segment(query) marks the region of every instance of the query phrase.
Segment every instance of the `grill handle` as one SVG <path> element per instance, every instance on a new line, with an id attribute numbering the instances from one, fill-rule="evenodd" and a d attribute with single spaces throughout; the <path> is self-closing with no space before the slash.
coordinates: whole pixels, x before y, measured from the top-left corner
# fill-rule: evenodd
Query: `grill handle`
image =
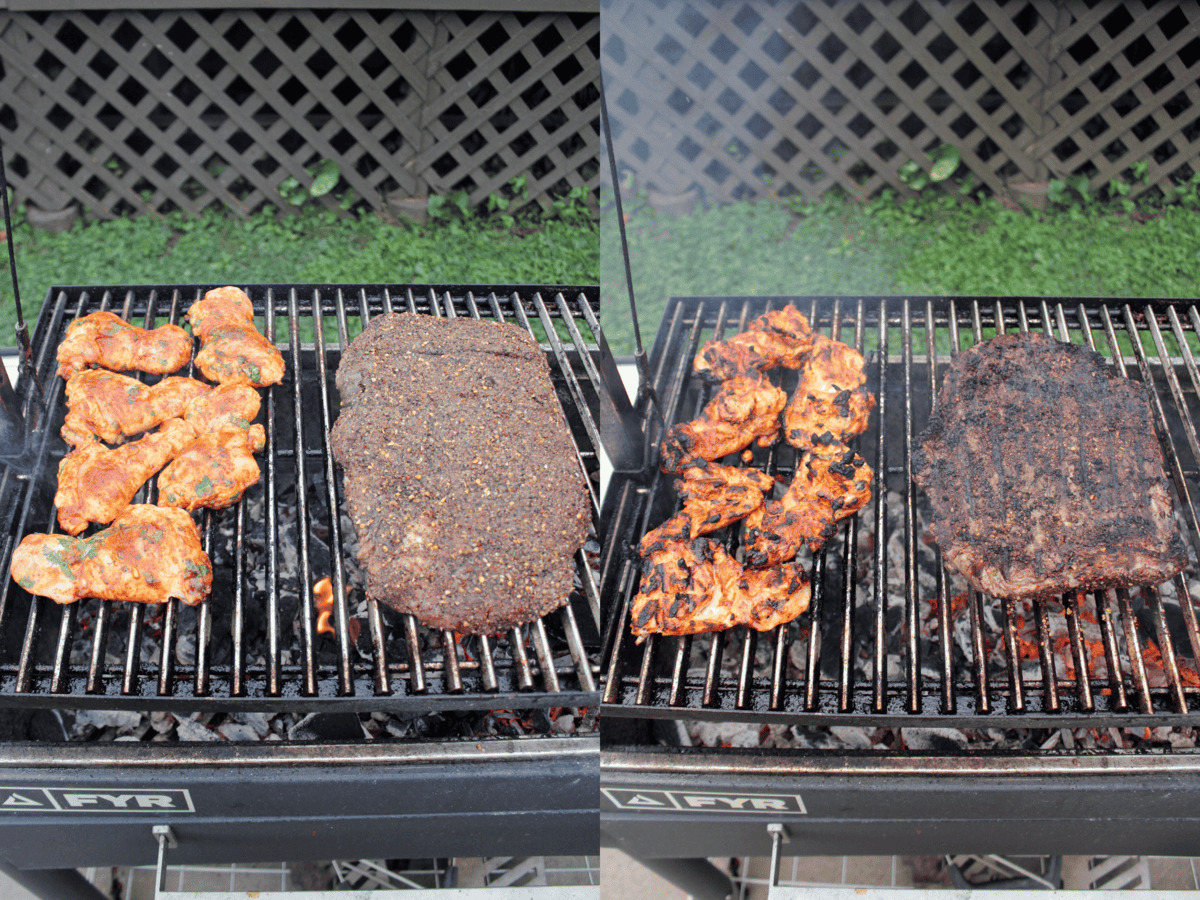
<path id="1" fill-rule="evenodd" d="M 600 94 L 602 125 L 605 138 L 622 249 L 630 307 L 630 312 L 635 341 L 635 361 L 638 373 L 638 394 L 636 402 L 637 407 L 645 416 L 652 408 L 660 429 L 665 427 L 660 406 L 651 380 L 647 357 L 641 337 L 636 304 L 620 189 L 620 181 L 612 139 L 602 74 L 601 75 Z"/>
<path id="2" fill-rule="evenodd" d="M 15 327 L 17 341 L 20 352 L 22 376 L 28 378 L 33 374 L 31 343 L 20 300 L 15 258 L 15 239 L 13 233 L 8 195 L 8 186 L 2 145 L 0 145 L 0 203 L 3 209 L 3 217 L 17 320 Z M 9 378 L 6 367 L 0 364 L 0 459 L 24 456 L 28 434 L 20 406 L 20 401 Z M 10 454 L 10 448 L 16 452 Z"/>

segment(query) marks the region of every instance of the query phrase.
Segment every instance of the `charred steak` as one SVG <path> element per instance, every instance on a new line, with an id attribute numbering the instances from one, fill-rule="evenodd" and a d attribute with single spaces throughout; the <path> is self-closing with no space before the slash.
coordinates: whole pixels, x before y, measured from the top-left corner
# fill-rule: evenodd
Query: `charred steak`
<path id="1" fill-rule="evenodd" d="M 331 436 L 332 451 L 343 468 L 346 501 L 359 538 L 358 558 L 367 570 L 367 595 L 400 611 L 413 613 L 428 626 L 467 633 L 496 634 L 565 605 L 574 585 L 573 555 L 584 542 L 590 519 L 588 492 L 543 353 L 523 329 L 495 322 L 403 314 L 375 317 L 344 353 L 336 378 L 343 406 Z"/>
<path id="2" fill-rule="evenodd" d="M 913 456 L 916 480 L 929 496 L 933 514 L 931 530 L 947 561 L 978 590 L 1000 597 L 1023 598 L 1066 591 L 1162 583 L 1185 567 L 1188 555 L 1175 518 L 1146 389 L 1139 383 L 1110 374 L 1100 356 L 1086 347 L 1060 342 L 1038 333 L 1000 335 L 959 355 L 947 371 L 936 408 Z"/>

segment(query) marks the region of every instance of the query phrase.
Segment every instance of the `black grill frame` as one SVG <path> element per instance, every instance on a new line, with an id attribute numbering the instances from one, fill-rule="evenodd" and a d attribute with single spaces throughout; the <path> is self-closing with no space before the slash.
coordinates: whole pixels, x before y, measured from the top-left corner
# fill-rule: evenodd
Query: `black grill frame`
<path id="1" fill-rule="evenodd" d="M 870 506 L 859 515 L 873 517 L 877 534 L 887 534 L 887 486 L 902 493 L 905 571 L 888 573 L 885 540 L 876 540 L 872 561 L 872 645 L 861 649 L 854 640 L 855 581 L 844 574 L 856 565 L 858 518 L 852 519 L 813 561 L 813 601 L 799 623 L 823 622 L 812 634 L 832 635 L 837 644 L 823 652 L 820 639 L 808 642 L 804 678 L 787 679 L 786 655 L 799 624 L 760 636 L 746 628 L 734 629 L 740 655 L 734 676 L 720 675 L 721 658 L 730 633 L 714 635 L 703 678 L 687 677 L 692 639 L 651 637 L 638 647 L 629 632 L 629 607 L 638 585 L 637 541 L 672 508 L 671 479 L 657 471 L 657 451 L 643 474 L 615 477 L 604 498 L 601 594 L 606 620 L 604 651 L 604 715 L 826 725 L 959 727 L 1136 727 L 1200 723 L 1200 687 L 1184 684 L 1179 649 L 1189 648 L 1192 674 L 1200 657 L 1200 633 L 1192 604 L 1164 605 L 1157 589 L 1144 589 L 1145 611 L 1164 664 L 1165 687 L 1151 686 L 1130 591 L 1115 591 L 1096 611 L 1106 650 L 1102 672 L 1120 666 L 1122 678 L 1063 680 L 1049 645 L 1048 604 L 1035 601 L 1032 615 L 1039 626 L 1040 679 L 1024 678 L 1011 651 L 1018 605 L 1010 601 L 999 604 L 1003 634 L 987 634 L 981 624 L 983 597 L 967 595 L 975 653 L 965 670 L 955 665 L 952 648 L 939 643 L 938 678 L 922 677 L 918 641 L 916 492 L 911 469 L 912 442 L 925 424 L 917 409 L 930 406 L 949 356 L 937 347 L 938 334 L 946 333 L 950 347 L 964 349 L 996 330 L 1039 329 L 1105 350 L 1121 345 L 1115 370 L 1154 385 L 1154 415 L 1191 547 L 1200 549 L 1200 522 L 1193 501 L 1200 478 L 1200 442 L 1197 438 L 1198 353 L 1186 345 L 1200 333 L 1200 314 L 1193 300 L 1018 297 L 671 297 L 649 360 L 667 425 L 694 417 L 713 392 L 692 374 L 691 362 L 702 339 L 733 335 L 766 309 L 794 303 L 825 333 L 857 346 L 867 359 L 868 383 L 880 403 L 858 447 L 877 474 Z M 886 580 L 893 575 L 904 580 L 903 679 L 886 678 L 886 611 Z M 1086 652 L 1074 621 L 1076 597 L 1064 602 L 1075 671 L 1087 671 Z M 1005 643 L 1007 670 L 1002 680 L 989 673 L 979 648 L 988 640 Z M 790 448 L 774 448 L 755 460 L 771 474 L 789 472 Z M 937 564 L 939 634 L 950 630 L 947 581 Z M 771 674 L 755 677 L 755 642 L 773 644 Z M 854 683 L 852 654 L 866 648 L 872 676 L 867 684 Z M 833 597 L 827 588 L 828 567 L 841 558 L 840 594 Z M 796 375 L 774 372 L 771 379 L 792 393 Z M 834 655 L 834 677 L 822 676 L 822 653 Z M 1115 628 L 1121 627 L 1134 653 L 1123 652 Z"/>
<path id="2" fill-rule="evenodd" d="M 213 665 L 214 598 L 196 607 L 197 664 L 177 674 L 172 647 L 182 616 L 178 600 L 164 605 L 162 665 L 145 665 L 138 659 L 146 609 L 128 603 L 129 642 L 122 666 L 104 663 L 105 632 L 115 604 L 101 603 L 93 635 L 100 633 L 88 672 L 69 668 L 69 636 L 76 627 L 77 603 L 59 608 L 18 588 L 7 573 L 12 551 L 24 533 L 43 530 L 54 518 L 44 499 L 61 452 L 62 380 L 55 376 L 54 352 L 70 319 L 105 307 L 138 325 L 177 322 L 193 300 L 215 285 L 51 287 L 39 315 L 33 343 L 36 371 L 49 408 L 41 413 L 30 383 L 18 384 L 35 452 L 31 475 L 4 468 L 0 483 L 0 706 L 248 711 L 324 710 L 413 712 L 596 706 L 599 598 L 585 552 L 577 553 L 576 568 L 583 586 L 567 606 L 496 642 L 475 638 L 472 660 L 446 631 L 436 652 L 425 646 L 415 619 L 371 606 L 365 628 L 371 652 L 356 662 L 349 647 L 340 516 L 328 515 L 330 509 L 342 510 L 339 477 L 327 440 L 337 409 L 333 376 L 354 320 L 389 312 L 512 320 L 542 344 L 591 494 L 594 519 L 598 512 L 599 448 L 597 359 L 602 355 L 598 288 L 593 286 L 244 284 L 270 340 L 278 340 L 289 367 L 283 384 L 266 389 L 261 419 L 268 430 L 262 480 L 232 509 L 203 514 L 202 534 L 209 550 L 219 518 L 228 516 L 235 528 L 232 595 L 219 598 L 228 611 L 229 664 Z M 296 542 L 298 552 L 300 632 L 292 644 L 301 662 L 282 663 L 284 624 L 279 619 L 279 541 L 264 538 L 279 528 L 276 491 L 288 469 L 297 484 L 314 482 L 324 495 L 327 522 L 314 522 L 309 491 L 296 491 Z M 245 660 L 244 625 L 252 602 L 242 538 L 248 531 L 246 509 L 254 491 L 263 491 L 264 547 L 268 557 L 266 632 L 272 637 L 261 669 Z M 312 583 L 324 573 L 333 577 L 338 638 L 333 663 L 323 663 L 314 634 Z M 320 524 L 330 544 L 330 572 L 311 572 L 313 525 Z M 390 630 L 396 644 L 403 630 L 404 661 L 385 657 Z M 312 346 L 301 340 L 301 324 L 312 325 Z M 337 340 L 327 342 L 326 329 L 336 330 Z M 554 661 L 556 650 L 571 661 Z M 277 318 L 287 331 L 276 334 Z"/>

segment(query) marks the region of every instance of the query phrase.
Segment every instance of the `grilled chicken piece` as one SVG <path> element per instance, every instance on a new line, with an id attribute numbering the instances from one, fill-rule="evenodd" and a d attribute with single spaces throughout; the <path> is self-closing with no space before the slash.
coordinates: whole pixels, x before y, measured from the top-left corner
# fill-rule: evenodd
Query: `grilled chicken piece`
<path id="1" fill-rule="evenodd" d="M 705 537 L 694 540 L 660 542 L 651 547 L 644 562 L 640 589 L 632 604 L 632 632 L 640 638 L 649 634 L 680 635 L 718 631 L 744 624 L 761 631 L 792 620 L 807 608 L 811 595 L 808 579 L 800 566 L 794 565 L 755 572 L 747 571 L 718 544 Z"/>
<path id="2" fill-rule="evenodd" d="M 676 489 L 684 501 L 681 512 L 643 537 L 643 547 L 661 540 L 687 540 L 725 528 L 730 524 L 745 517 L 762 505 L 765 493 L 769 493 L 774 487 L 774 480 L 761 471 L 711 463 L 701 459 L 695 464 L 684 469 L 682 478 L 676 480 Z"/>
<path id="3" fill-rule="evenodd" d="M 248 425 L 245 429 L 227 426 L 218 431 L 202 434 L 182 451 L 158 476 L 159 506 L 176 507 L 191 511 L 201 508 L 222 509 L 232 505 L 241 499 L 242 493 L 260 479 L 262 473 L 253 455 L 261 451 L 266 441 L 262 425 Z"/>
<path id="4" fill-rule="evenodd" d="M 757 438 L 759 446 L 768 446 L 779 440 L 779 416 L 786 403 L 786 394 L 757 373 L 734 377 L 724 382 L 716 395 L 704 408 L 699 419 L 676 425 L 669 429 L 662 445 L 661 471 L 678 474 L 697 459 L 714 460 L 742 450 Z"/>
<path id="5" fill-rule="evenodd" d="M 787 442 L 803 450 L 828 440 L 825 435 L 838 442 L 846 442 L 866 429 L 871 412 L 875 406 L 875 396 L 862 388 L 866 380 L 863 357 L 856 350 L 841 342 L 832 340 L 822 335 L 815 335 L 810 355 L 803 365 L 800 384 L 784 412 L 784 434 Z"/>
<path id="6" fill-rule="evenodd" d="M 835 534 L 837 522 L 858 512 L 871 498 L 872 471 L 860 455 L 840 444 L 815 447 L 805 452 L 793 481 L 781 500 L 768 502 L 746 518 L 746 565 L 754 567 L 775 566 L 792 558 L 804 543 L 815 552 Z"/>
<path id="7" fill-rule="evenodd" d="M 194 303 L 187 314 L 194 334 L 202 341 L 202 347 L 195 359 L 196 365 L 208 380 L 226 384 L 238 384 L 258 387 L 279 384 L 284 374 L 284 361 L 278 349 L 255 328 L 252 301 L 237 287 L 222 287 L 207 292 L 203 299 Z"/>
<path id="8" fill-rule="evenodd" d="M 168 419 L 183 416 L 190 403 L 213 390 L 210 386 L 190 378 L 169 377 L 152 386 L 145 385 L 130 377 L 99 369 L 80 371 L 71 376 L 66 385 L 68 411 L 61 433 L 68 444 L 76 447 L 101 440 L 110 444 L 146 431 Z"/>
<path id="9" fill-rule="evenodd" d="M 68 534 L 75 535 L 83 531 L 89 522 L 106 523 L 113 521 L 129 504 L 142 485 L 195 439 L 197 430 L 187 421 L 176 418 L 167 420 L 159 431 L 149 434 L 137 441 L 110 450 L 99 443 L 84 445 L 68 453 L 59 464 L 58 490 L 55 496 L 59 524 Z"/>
<path id="10" fill-rule="evenodd" d="M 812 346 L 813 334 L 808 321 L 795 307 L 789 306 L 779 310 L 769 311 L 752 321 L 748 329 L 728 339 L 719 341 L 709 340 L 703 344 L 694 362 L 694 370 L 710 381 L 724 381 L 736 376 L 778 367 L 794 369 L 799 367 Z"/>
<path id="11" fill-rule="evenodd" d="M 58 374 L 66 379 L 87 368 L 94 366 L 116 371 L 136 370 L 152 374 L 168 374 L 182 368 L 191 357 L 192 339 L 181 327 L 168 324 L 149 331 L 126 322 L 111 312 L 99 311 L 87 315 L 71 323 L 56 355 L 59 365 Z"/>
<path id="12" fill-rule="evenodd" d="M 128 506 L 108 528 L 86 539 L 56 535 L 34 534 L 25 537 L 12 556 L 11 575 L 25 590 L 63 605 L 87 598 L 160 604 L 174 597 L 191 606 L 202 602 L 211 590 L 212 573 L 210 559 L 202 548 L 199 530 L 186 511 L 143 505 Z"/>

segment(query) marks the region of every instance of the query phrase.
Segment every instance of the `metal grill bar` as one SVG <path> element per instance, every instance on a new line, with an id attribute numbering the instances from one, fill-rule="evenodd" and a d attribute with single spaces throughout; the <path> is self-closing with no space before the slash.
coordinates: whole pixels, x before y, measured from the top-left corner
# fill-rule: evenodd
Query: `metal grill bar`
<path id="1" fill-rule="evenodd" d="M 63 381 L 52 377 L 54 352 L 68 322 L 93 311 L 110 308 L 120 295 L 122 318 L 152 327 L 162 318 L 177 323 L 185 303 L 202 296 L 205 287 L 54 290 L 45 306 L 37 328 L 36 371 L 50 375 L 49 422 L 40 422 L 34 445 L 50 478 L 22 478 L 6 467 L 0 474 L 0 554 L 5 576 L 0 587 L 0 704 L 16 700 L 38 706 L 72 705 L 130 708 L 249 709 L 470 709 L 586 706 L 596 704 L 596 649 L 570 605 L 499 640 L 484 635 L 466 642 L 451 631 L 428 636 L 414 617 L 395 615 L 369 600 L 365 620 L 371 639 L 357 649 L 364 662 L 356 662 L 348 600 L 340 483 L 327 437 L 337 409 L 328 387 L 342 350 L 354 335 L 348 312 L 364 326 L 372 315 L 393 312 L 393 298 L 406 314 L 485 317 L 515 322 L 541 342 L 555 378 L 571 386 L 567 424 L 573 428 L 580 464 L 589 484 L 595 483 L 599 463 L 592 440 L 596 368 L 579 319 L 597 334 L 595 288 L 349 286 L 278 285 L 249 288 L 268 340 L 275 341 L 277 316 L 286 316 L 290 383 L 266 390 L 263 483 L 252 515 L 249 495 L 229 510 L 201 515 L 202 545 L 225 570 L 222 604 L 210 599 L 185 616 L 175 601 L 160 609 L 93 601 L 85 619 L 72 604 L 53 616 L 58 632 L 47 637 L 47 602 L 24 593 L 6 575 L 12 552 L 34 521 L 52 531 L 57 512 L 44 499 L 52 490 L 57 428 L 63 413 Z M 312 585 L 320 576 L 312 534 L 319 534 L 329 543 L 336 630 L 332 654 L 315 636 Z M 295 548 L 295 588 L 299 610 L 296 629 L 285 631 L 279 597 L 293 576 L 284 572 L 284 542 Z M 598 626 L 599 592 L 587 555 L 581 550 L 576 561 L 585 600 Z M 176 679 L 176 649 L 181 628 L 195 641 L 195 658 Z M 265 590 L 256 596 L 248 542 L 261 538 Z M 297 489 L 292 519 L 280 515 L 281 489 L 294 476 Z M 91 660 L 81 670 L 71 660 L 81 636 L 88 639 Z M 119 663 L 109 663 L 110 629 L 120 628 Z M 262 596 L 261 629 L 250 631 L 252 609 Z M 393 639 L 408 649 L 402 660 L 394 661 Z M 325 325 L 337 328 L 337 347 L 328 343 Z M 137 499 L 152 503 L 156 496 L 150 484 Z M 146 640 L 158 640 L 154 655 L 145 654 Z M 397 675 L 407 681 L 409 690 L 395 691 Z M 556 328 L 565 326 L 571 342 L 558 339 Z"/>
<path id="2" fill-rule="evenodd" d="M 1195 427 L 1200 406 L 1200 312 L 1191 303 L 1147 301 L 1116 304 L 1077 298 L 724 298 L 671 298 L 650 360 L 657 393 L 663 398 L 667 426 L 698 414 L 713 389 L 690 372 L 700 338 L 727 335 L 727 325 L 789 302 L 811 312 L 814 327 L 840 338 L 848 316 L 854 316 L 855 344 L 872 344 L 867 373 L 878 404 L 863 442 L 874 447 L 874 515 L 854 523 L 812 561 L 813 601 L 798 622 L 761 637 L 742 628 L 709 636 L 672 638 L 662 653 L 663 638 L 649 637 L 637 650 L 628 631 L 629 608 L 638 586 L 637 541 L 677 505 L 668 480 L 652 468 L 642 478 L 617 476 L 605 501 L 600 597 L 612 616 L 605 638 L 604 697 L 607 714 L 847 724 L 977 724 L 982 721 L 1035 728 L 1200 722 L 1200 632 L 1186 576 L 1162 587 L 1113 592 L 1075 593 L 1023 603 L 978 595 L 922 546 L 926 499 L 912 481 L 912 448 L 937 398 L 938 372 L 960 349 L 1009 330 L 1040 330 L 1058 339 L 1083 342 L 1110 357 L 1118 373 L 1127 377 L 1127 358 L 1137 364 L 1133 374 L 1151 389 L 1156 426 L 1194 545 L 1200 545 L 1200 522 L 1187 479 L 1200 477 L 1200 430 Z M 865 580 L 871 594 L 856 598 L 858 531 L 874 527 L 874 543 Z M 790 472 L 791 448 L 774 448 L 755 460 L 769 474 Z M 703 671 L 689 677 L 693 648 L 708 645 Z M 903 552 L 903 572 L 889 572 L 887 544 Z M 864 635 L 855 635 L 854 619 L 863 613 L 874 619 Z M 808 634 L 799 656 L 789 650 L 795 634 Z M 902 508 L 889 510 L 888 489 L 902 497 Z M 737 663 L 722 663 L 725 647 L 737 648 Z M 838 628 L 839 640 L 822 642 L 824 627 Z M 737 529 L 731 529 L 728 548 L 738 550 Z M 888 464 L 899 444 L 899 465 Z"/>

